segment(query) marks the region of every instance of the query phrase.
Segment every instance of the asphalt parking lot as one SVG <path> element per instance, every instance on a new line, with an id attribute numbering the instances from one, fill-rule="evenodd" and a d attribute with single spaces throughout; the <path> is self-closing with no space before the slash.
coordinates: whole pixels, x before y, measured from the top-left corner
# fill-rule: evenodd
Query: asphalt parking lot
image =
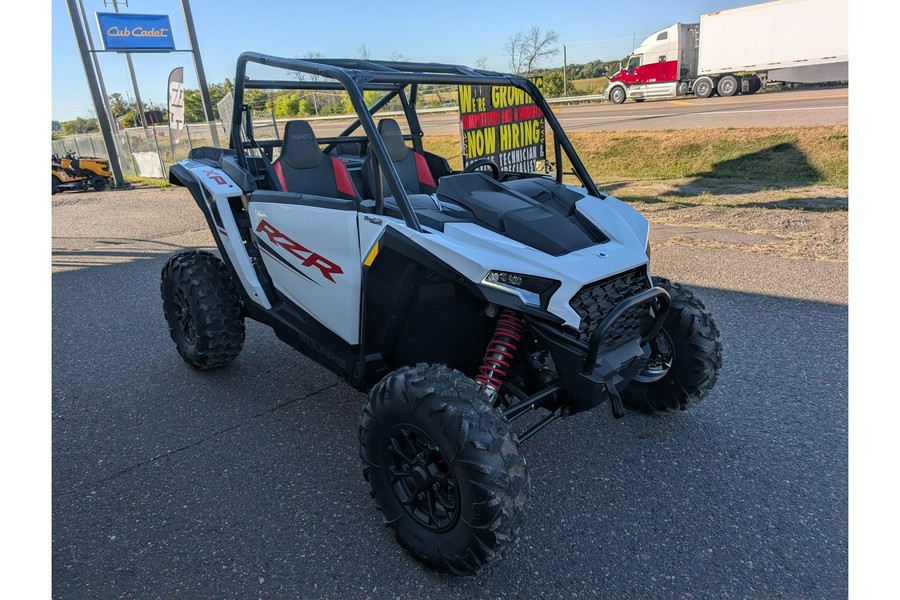
<path id="1" fill-rule="evenodd" d="M 382 525 L 362 477 L 356 435 L 362 395 L 283 343 L 267 327 L 249 322 L 245 350 L 232 366 L 214 373 L 196 373 L 181 360 L 168 336 L 159 301 L 159 272 L 168 255 L 182 248 L 210 245 L 204 223 L 187 195 L 169 191 L 150 203 L 116 193 L 54 199 L 52 562 L 53 596 L 61 598 L 534 598 L 838 598 L 847 596 L 847 264 L 770 257 L 728 250 L 667 247 L 654 252 L 654 272 L 690 285 L 712 311 L 722 332 L 725 364 L 713 393 L 690 411 L 667 418 L 632 415 L 615 422 L 606 407 L 553 424 L 522 447 L 533 481 L 521 540 L 504 560 L 478 576 L 462 579 L 432 572 L 410 558 Z"/>

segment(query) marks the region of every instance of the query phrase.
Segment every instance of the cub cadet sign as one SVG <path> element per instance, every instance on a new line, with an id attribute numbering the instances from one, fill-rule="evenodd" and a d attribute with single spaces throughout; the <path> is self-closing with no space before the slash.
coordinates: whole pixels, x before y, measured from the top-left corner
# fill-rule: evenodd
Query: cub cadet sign
<path id="1" fill-rule="evenodd" d="M 504 171 L 531 172 L 537 170 L 537 162 L 545 159 L 546 151 L 544 117 L 529 95 L 518 88 L 506 86 L 465 85 L 458 88 L 459 100 L 462 155 L 464 168 L 474 161 L 483 158 L 490 158 Z M 540 76 L 532 79 L 538 89 L 542 89 L 543 80 Z"/>
<path id="2" fill-rule="evenodd" d="M 98 23 L 105 50 L 134 51 L 161 51 L 174 50 L 175 46 L 168 15 L 127 14 L 123 13 L 96 13 Z"/>

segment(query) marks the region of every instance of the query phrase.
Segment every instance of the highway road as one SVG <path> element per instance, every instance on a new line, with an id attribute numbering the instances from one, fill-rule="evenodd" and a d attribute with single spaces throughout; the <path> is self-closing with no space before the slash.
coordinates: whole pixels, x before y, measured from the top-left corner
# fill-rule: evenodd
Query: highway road
<path id="1" fill-rule="evenodd" d="M 205 223 L 184 189 L 62 195 L 54 197 L 53 220 L 52 580 L 54 598 L 586 598 L 839 598 L 847 596 L 847 264 L 776 258 L 717 248 L 702 249 L 663 245 L 653 252 L 654 272 L 688 284 L 712 310 L 723 336 L 725 364 L 711 396 L 686 413 L 658 419 L 634 414 L 615 422 L 606 407 L 553 424 L 522 447 L 533 481 L 520 543 L 505 560 L 478 576 L 461 580 L 422 568 L 393 541 L 369 497 L 357 451 L 357 421 L 363 396 L 278 340 L 268 327 L 249 322 L 245 350 L 232 366 L 214 373 L 196 373 L 177 356 L 160 311 L 159 272 L 168 255 L 183 248 L 211 245 Z"/>
<path id="2" fill-rule="evenodd" d="M 848 124 L 848 87 L 841 88 L 794 90 L 756 94 L 751 96 L 715 97 L 705 99 L 689 98 L 638 103 L 629 101 L 621 105 L 606 103 L 569 106 L 556 105 L 555 111 L 566 131 L 604 131 L 653 130 L 734 127 L 780 127 Z M 459 120 L 457 112 L 421 116 L 421 123 L 425 133 L 435 135 L 459 135 Z M 336 135 L 346 124 L 345 120 L 333 121 L 324 120 L 313 123 L 316 133 L 321 136 Z"/>

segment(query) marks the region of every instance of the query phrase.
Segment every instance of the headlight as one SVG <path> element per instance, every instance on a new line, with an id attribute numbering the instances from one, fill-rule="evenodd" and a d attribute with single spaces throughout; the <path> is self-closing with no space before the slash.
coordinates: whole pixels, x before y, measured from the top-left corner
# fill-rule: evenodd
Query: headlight
<path id="1" fill-rule="evenodd" d="M 518 296 L 524 304 L 537 307 L 545 306 L 553 292 L 559 287 L 560 282 L 554 280 L 533 276 L 510 272 L 492 270 L 488 272 L 481 282 L 485 286 Z"/>

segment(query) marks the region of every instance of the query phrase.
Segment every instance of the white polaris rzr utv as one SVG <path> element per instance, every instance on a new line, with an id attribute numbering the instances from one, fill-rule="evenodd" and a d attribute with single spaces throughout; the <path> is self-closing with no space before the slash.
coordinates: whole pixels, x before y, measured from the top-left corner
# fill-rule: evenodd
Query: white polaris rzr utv
<path id="1" fill-rule="evenodd" d="M 165 317 L 178 351 L 189 364 L 201 370 L 224 367 L 237 357 L 244 342 L 246 317 L 271 325 L 279 338 L 368 394 L 359 421 L 360 454 L 375 503 L 403 546 L 428 565 L 460 574 L 473 573 L 500 558 L 519 535 L 530 479 L 518 446 L 551 422 L 608 402 L 616 419 L 628 409 L 643 412 L 679 411 L 701 399 L 714 383 L 722 361 L 718 329 L 700 301 L 682 286 L 649 275 L 649 223 L 631 206 L 599 192 L 537 87 L 526 78 L 451 65 L 353 60 L 298 60 L 245 52 L 237 62 L 230 148 L 198 148 L 170 170 L 170 181 L 188 188 L 205 216 L 221 256 L 195 250 L 174 255 L 162 269 L 161 291 Z M 511 86 L 530 95 L 553 135 L 546 173 L 507 172 L 488 159 L 477 161 L 461 171 L 452 171 L 447 160 L 425 150 L 415 107 L 422 90 L 435 85 Z M 248 89 L 341 90 L 356 110 L 356 120 L 337 136 L 316 138 L 309 120 L 287 122 L 283 140 L 255 140 L 243 92 Z M 546 415 L 524 431 L 513 432 L 511 422 L 535 409 Z M 389 103 L 397 104 L 404 129 L 393 118 L 373 119 Z M 247 66 L 279 74 L 280 80 L 248 78 Z M 367 107 L 364 90 L 383 94 Z M 302 76 L 284 79 L 285 70 Z"/>

